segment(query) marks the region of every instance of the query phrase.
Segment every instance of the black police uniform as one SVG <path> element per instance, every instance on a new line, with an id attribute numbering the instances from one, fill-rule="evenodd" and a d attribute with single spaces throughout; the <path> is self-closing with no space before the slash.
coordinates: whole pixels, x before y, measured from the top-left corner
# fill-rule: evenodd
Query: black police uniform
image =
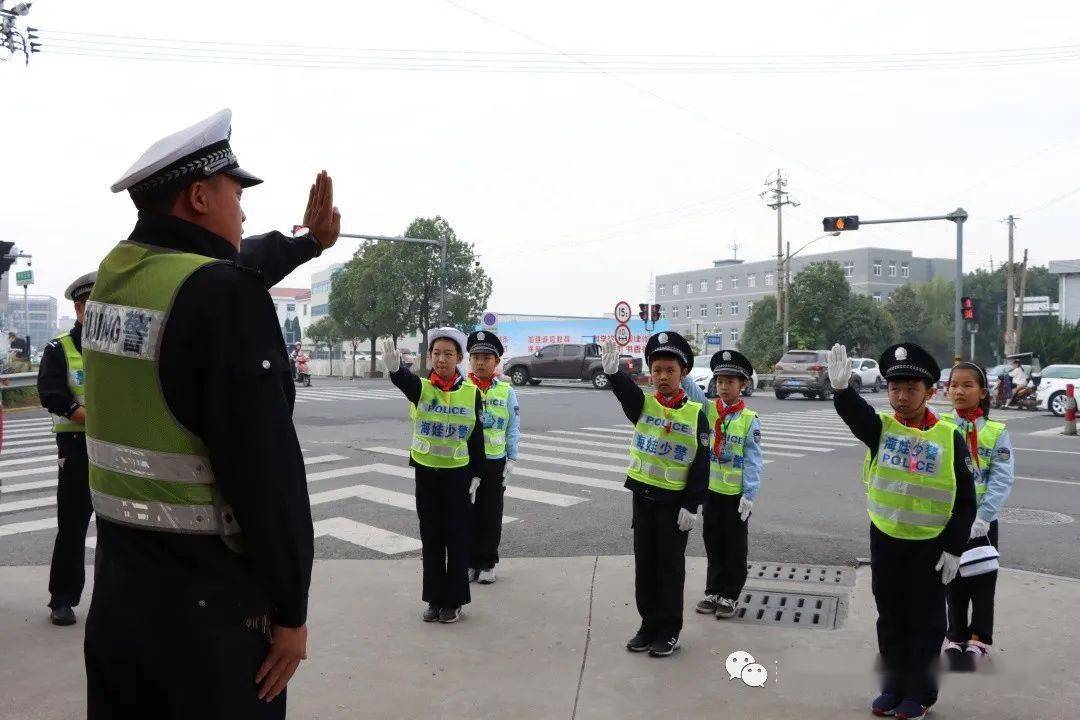
<path id="1" fill-rule="evenodd" d="M 689 469 L 686 487 L 681 491 L 673 491 L 646 484 L 627 476 L 624 486 L 633 492 L 632 509 L 632 522 L 635 563 L 635 593 L 637 609 L 642 619 L 641 631 L 658 641 L 666 637 L 678 638 L 683 625 L 683 603 L 685 576 L 685 553 L 689 532 L 679 531 L 677 523 L 680 508 L 696 514 L 701 504 L 708 484 L 708 421 L 703 408 L 698 419 L 696 435 L 698 444 L 697 451 Z M 640 387 L 623 371 L 606 376 L 628 420 L 636 425 L 644 408 L 645 396 Z M 653 335 L 646 345 L 645 356 L 648 361 L 656 355 L 676 358 L 687 367 L 693 367 L 693 353 L 687 341 L 678 334 L 670 331 Z M 688 400 L 683 400 L 678 407 L 682 407 Z"/>
<path id="2" fill-rule="evenodd" d="M 257 699 L 256 672 L 269 651 L 269 625 L 300 627 L 306 620 L 313 555 L 313 531 L 303 459 L 291 417 L 295 390 L 265 277 L 239 264 L 257 265 L 263 253 L 273 274 L 290 270 L 289 263 L 304 257 L 298 244 L 276 233 L 241 257 L 228 241 L 200 227 L 172 216 L 141 216 L 128 240 L 173 250 L 195 253 L 224 261 L 196 270 L 177 291 L 159 350 L 159 377 L 166 404 L 177 420 L 207 446 L 217 488 L 233 509 L 243 528 L 244 553 L 229 550 L 219 537 L 155 532 L 99 519 L 94 593 L 86 627 L 85 647 L 89 718 L 280 718 L 285 716 L 285 691 L 270 703 Z M 276 255 L 283 248 L 294 248 L 297 255 Z"/>
<path id="3" fill-rule="evenodd" d="M 878 612 L 877 631 L 879 651 L 885 676 L 882 691 L 904 699 L 913 699 L 928 707 L 937 702 L 938 690 L 935 668 L 946 630 L 945 588 L 935 567 L 943 550 L 958 557 L 964 550 L 976 510 L 973 469 L 967 444 L 958 432 L 953 434 L 954 447 L 955 500 L 950 518 L 939 537 L 926 540 L 910 540 L 891 537 L 870 523 L 872 588 Z M 925 350 L 911 342 L 889 347 L 878 360 L 885 380 L 920 379 L 933 386 L 940 374 L 937 364 Z M 854 434 L 875 456 L 880 442 L 882 423 L 874 408 L 852 388 L 834 393 L 834 407 Z M 897 357 L 898 347 L 905 351 Z"/>
<path id="4" fill-rule="evenodd" d="M 435 608 L 448 610 L 461 607 L 471 601 L 468 576 L 471 536 L 471 517 L 469 490 L 472 478 L 483 474 L 485 459 L 482 419 L 483 404 L 480 392 L 476 392 L 475 423 L 467 441 L 470 463 L 462 468 L 431 468 L 416 464 L 410 456 L 409 464 L 415 471 L 417 513 L 422 546 L 423 579 L 422 584 L 422 601 Z M 414 406 L 419 402 L 422 390 L 421 379 L 403 366 L 389 375 L 391 381 Z M 458 390 L 466 379 L 459 377 L 450 391 Z"/>
<path id="5" fill-rule="evenodd" d="M 88 481 L 88 464 L 85 432 L 57 432 L 55 437 L 58 452 L 57 519 L 58 530 L 51 560 L 49 586 L 49 608 L 72 607 L 79 605 L 85 580 L 85 538 L 92 510 Z M 41 405 L 53 415 L 68 417 L 81 407 L 70 387 L 66 354 L 58 339 L 47 344 L 43 352 L 37 382 Z M 69 334 L 76 349 L 81 352 L 81 323 L 76 322 Z"/>
<path id="6" fill-rule="evenodd" d="M 487 458 L 486 452 L 479 484 L 472 505 L 472 531 L 470 568 L 478 570 L 489 570 L 495 567 L 499 560 L 498 549 L 501 539 L 505 486 L 504 474 L 507 458 Z M 502 356 L 504 348 L 498 337 L 489 331 L 474 331 L 466 338 L 467 353 L 488 353 L 498 357 Z M 485 411 L 482 422 L 485 427 L 489 419 Z M 510 413 L 516 413 L 518 408 L 509 408 Z"/>

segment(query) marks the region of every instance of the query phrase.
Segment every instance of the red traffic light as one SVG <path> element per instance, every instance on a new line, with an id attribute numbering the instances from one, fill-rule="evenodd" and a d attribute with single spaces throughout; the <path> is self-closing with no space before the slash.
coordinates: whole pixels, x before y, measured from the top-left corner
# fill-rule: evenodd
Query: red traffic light
<path id="1" fill-rule="evenodd" d="M 837 216 L 823 218 L 823 230 L 826 232 L 833 232 L 855 230 L 859 228 L 859 216 Z"/>
<path id="2" fill-rule="evenodd" d="M 652 304 L 650 310 L 650 319 L 654 323 L 660 319 L 661 309 L 660 304 Z"/>
<path id="3" fill-rule="evenodd" d="M 647 303 L 639 303 L 639 318 L 644 321 L 647 321 L 649 316 L 649 307 Z"/>
<path id="4" fill-rule="evenodd" d="M 977 302 L 975 298 L 966 296 L 961 298 L 961 316 L 963 320 L 977 321 Z"/>

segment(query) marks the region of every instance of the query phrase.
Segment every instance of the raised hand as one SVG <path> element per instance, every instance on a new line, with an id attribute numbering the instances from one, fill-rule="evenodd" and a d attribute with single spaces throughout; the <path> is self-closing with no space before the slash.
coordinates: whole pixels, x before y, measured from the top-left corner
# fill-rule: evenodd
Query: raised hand
<path id="1" fill-rule="evenodd" d="M 324 251 L 332 247 L 336 242 L 340 234 L 341 216 L 339 210 L 334 204 L 332 179 L 325 170 L 319 173 L 309 191 L 309 196 L 304 215 L 303 225 L 307 227 Z"/>
<path id="2" fill-rule="evenodd" d="M 382 361 L 384 366 L 388 373 L 397 372 L 401 366 L 401 353 L 394 345 L 392 340 L 383 340 L 383 348 Z"/>
<path id="3" fill-rule="evenodd" d="M 834 390 L 840 391 L 848 387 L 852 372 L 850 362 L 847 355 L 846 347 L 839 344 L 834 344 L 828 355 L 828 372 L 831 384 Z"/>
<path id="4" fill-rule="evenodd" d="M 620 356 L 616 345 L 613 341 L 609 340 L 603 344 L 601 354 L 602 368 L 605 374 L 612 375 L 618 372 L 619 362 Z"/>

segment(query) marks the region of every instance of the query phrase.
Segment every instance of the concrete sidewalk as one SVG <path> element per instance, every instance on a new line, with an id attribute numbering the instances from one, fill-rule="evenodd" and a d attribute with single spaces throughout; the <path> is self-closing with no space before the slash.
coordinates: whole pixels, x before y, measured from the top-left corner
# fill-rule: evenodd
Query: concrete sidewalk
<path id="1" fill-rule="evenodd" d="M 623 645 L 639 624 L 633 600 L 632 557 L 587 557 L 504 560 L 497 585 L 473 587 L 473 600 L 462 623 L 446 626 L 419 622 L 420 560 L 317 561 L 311 596 L 309 660 L 302 666 L 289 688 L 289 718 L 537 718 L 625 719 L 640 718 L 869 718 L 868 704 L 876 693 L 875 679 L 868 670 L 876 651 L 869 568 L 858 569 L 853 587 L 823 587 L 755 580 L 748 587 L 842 596 L 838 630 L 795 629 L 718 620 L 692 612 L 705 576 L 703 559 L 688 558 L 687 604 L 681 650 L 668 659 L 626 653 Z M 1080 703 L 1080 646 L 1076 627 L 1080 600 L 1080 581 L 1004 570 L 998 584 L 996 648 L 991 671 L 947 677 L 933 718 L 1070 719 Z M 75 628 L 52 628 L 45 607 L 48 567 L 4 567 L 0 577 L 0 718 L 46 720 L 85 716 L 82 635 L 85 601 Z M 769 672 L 768 683 L 759 689 L 728 678 L 724 660 L 735 650 L 749 651 Z"/>

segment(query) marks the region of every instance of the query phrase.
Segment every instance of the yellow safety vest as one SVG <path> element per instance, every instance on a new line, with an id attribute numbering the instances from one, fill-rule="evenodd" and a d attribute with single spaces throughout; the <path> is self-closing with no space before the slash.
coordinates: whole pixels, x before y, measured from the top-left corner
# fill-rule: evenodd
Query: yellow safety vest
<path id="1" fill-rule="evenodd" d="M 745 408 L 729 423 L 728 429 L 725 433 L 725 441 L 722 453 L 726 459 L 717 458 L 710 444 L 710 461 L 709 490 L 726 495 L 739 495 L 742 491 L 745 441 L 753 422 L 758 416 L 755 411 Z M 707 412 L 710 428 L 714 428 L 719 416 L 714 402 L 707 405 Z"/>
<path id="2" fill-rule="evenodd" d="M 506 456 L 506 443 L 511 411 L 509 406 L 510 388 L 508 384 L 495 381 L 486 392 L 477 388 L 481 394 L 484 406 L 484 412 L 483 421 L 486 457 L 493 459 L 498 459 Z"/>
<path id="3" fill-rule="evenodd" d="M 646 396 L 630 447 L 631 463 L 626 474 L 639 482 L 672 491 L 681 491 L 686 487 L 689 469 L 697 450 L 696 435 L 698 418 L 702 405 L 688 400 L 682 407 L 675 409 L 664 408 L 653 396 Z"/>
<path id="4" fill-rule="evenodd" d="M 63 333 L 57 337 L 65 356 L 68 381 L 68 385 L 76 400 L 79 404 L 85 406 L 85 374 L 83 366 L 83 356 L 75 346 L 74 342 L 69 333 Z M 52 419 L 52 429 L 53 433 L 66 432 L 85 432 L 85 426 L 66 417 L 53 414 Z"/>
<path id="5" fill-rule="evenodd" d="M 421 396 L 416 404 L 410 407 L 410 415 L 413 425 L 411 456 L 414 462 L 423 466 L 437 469 L 460 468 L 469 465 L 468 438 L 475 424 L 475 408 L 477 387 L 464 381 L 457 390 L 446 392 L 439 390 L 428 378 L 421 378 Z"/>
<path id="6" fill-rule="evenodd" d="M 994 450 L 998 440 L 1006 428 L 1006 424 L 998 421 L 986 420 L 983 428 L 978 431 L 979 470 L 976 474 L 975 480 L 976 502 L 981 500 L 987 489 L 991 468 L 994 461 Z M 966 421 L 951 413 L 942 414 L 941 419 L 955 424 L 966 440 Z"/>

